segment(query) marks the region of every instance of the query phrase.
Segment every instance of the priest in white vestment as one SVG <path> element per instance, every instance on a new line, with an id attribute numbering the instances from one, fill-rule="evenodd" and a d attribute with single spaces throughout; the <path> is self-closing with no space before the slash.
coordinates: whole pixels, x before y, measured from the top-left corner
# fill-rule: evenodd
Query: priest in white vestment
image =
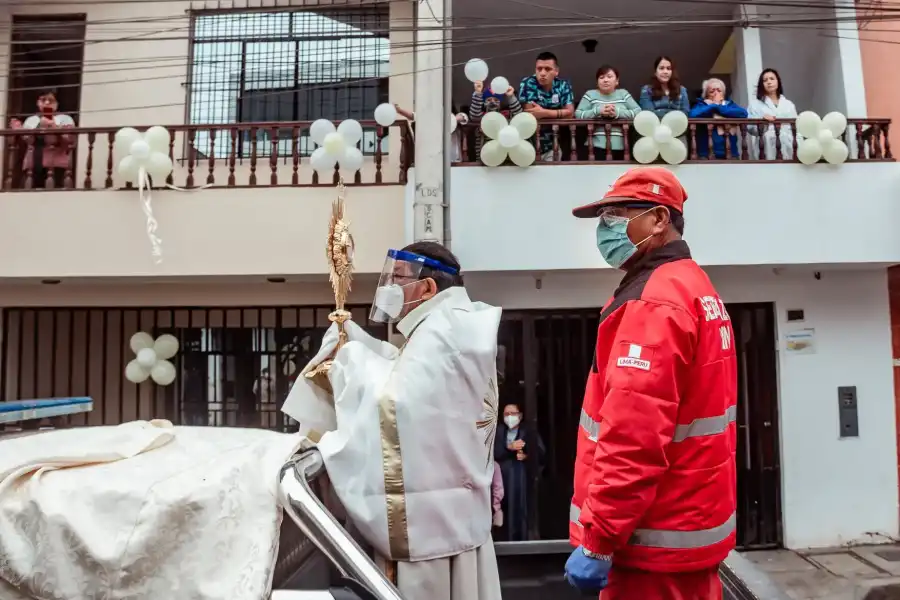
<path id="1" fill-rule="evenodd" d="M 373 546 L 382 564 L 396 563 L 396 584 L 407 600 L 500 600 L 499 574 L 491 538 L 491 484 L 494 465 L 492 452 L 497 413 L 496 358 L 501 309 L 468 299 L 456 257 L 441 245 L 423 241 L 389 253 L 369 318 L 376 322 L 393 323 L 406 340 L 401 349 L 372 337 L 350 320 L 344 325 L 349 341 L 334 355 L 338 340 L 337 325 L 328 330 L 319 353 L 303 371 L 304 375 L 334 354 L 328 377 L 334 395 L 301 374 L 282 409 L 300 423 L 301 432 L 318 443 L 332 486 L 358 532 Z"/>

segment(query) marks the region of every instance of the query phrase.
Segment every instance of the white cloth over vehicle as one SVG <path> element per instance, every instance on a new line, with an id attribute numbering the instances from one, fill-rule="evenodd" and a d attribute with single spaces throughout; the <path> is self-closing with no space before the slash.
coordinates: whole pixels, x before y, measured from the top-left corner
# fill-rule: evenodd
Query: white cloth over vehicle
<path id="1" fill-rule="evenodd" d="M 301 437 L 260 430 L 172 426 L 168 421 L 130 422 L 116 427 L 98 427 L 44 432 L 0 442 L 0 597 L 81 600 L 160 598 L 175 600 L 260 600 L 268 595 L 278 546 L 281 511 L 277 502 L 277 473 L 299 446 Z"/>
<path id="2" fill-rule="evenodd" d="M 400 590 L 413 600 L 451 598 L 449 587 L 436 590 L 435 572 L 448 582 L 462 573 L 473 582 L 487 581 L 470 600 L 499 599 L 499 583 L 492 548 L 486 561 L 482 546 L 491 544 L 491 485 L 493 469 L 493 439 L 497 416 L 496 369 L 497 338 L 501 309 L 471 301 L 463 287 L 451 287 L 411 311 L 396 327 L 408 339 L 402 350 L 373 338 L 351 321 L 346 324 L 349 341 L 337 354 L 328 376 L 334 392 L 334 410 L 329 403 L 330 395 L 303 376 L 296 381 L 282 410 L 301 423 L 301 432 L 314 431 L 332 485 L 357 530 L 383 557 L 401 562 L 398 572 Z M 308 371 L 335 350 L 338 331 L 333 327 L 324 338 L 322 350 L 303 372 Z M 493 572 L 471 572 L 487 563 Z M 444 567 L 427 562 L 447 557 Z M 471 569 L 459 571 L 463 562 L 471 563 Z"/>

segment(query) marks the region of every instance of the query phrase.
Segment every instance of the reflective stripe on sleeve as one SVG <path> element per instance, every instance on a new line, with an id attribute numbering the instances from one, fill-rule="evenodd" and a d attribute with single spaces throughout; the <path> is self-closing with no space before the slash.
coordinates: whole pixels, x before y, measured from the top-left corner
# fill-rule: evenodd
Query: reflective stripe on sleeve
<path id="1" fill-rule="evenodd" d="M 580 425 L 586 432 L 590 440 L 596 442 L 599 436 L 599 423 L 589 416 L 583 408 L 580 417 Z"/>
<path id="2" fill-rule="evenodd" d="M 724 524 L 709 529 L 690 531 L 651 529 L 635 529 L 629 541 L 629 545 L 673 549 L 694 549 L 710 546 L 724 541 L 735 531 L 736 523 L 736 513 L 732 513 Z M 581 528 L 580 517 L 581 510 L 573 503 L 570 508 L 570 521 Z"/>
<path id="3" fill-rule="evenodd" d="M 736 404 L 727 409 L 723 415 L 696 419 L 690 423 L 676 426 L 674 436 L 672 442 L 681 442 L 688 438 L 708 436 L 723 433 L 727 430 L 728 425 L 736 420 Z"/>

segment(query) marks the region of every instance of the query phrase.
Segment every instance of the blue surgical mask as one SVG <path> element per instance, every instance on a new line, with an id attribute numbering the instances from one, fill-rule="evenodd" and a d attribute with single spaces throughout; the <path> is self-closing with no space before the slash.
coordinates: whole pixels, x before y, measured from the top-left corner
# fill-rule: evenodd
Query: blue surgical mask
<path id="1" fill-rule="evenodd" d="M 599 219 L 596 231 L 596 237 L 597 247 L 603 258 L 610 266 L 617 269 L 622 267 L 637 251 L 639 246 L 653 235 L 646 238 L 635 244 L 628 238 L 627 229 L 630 219 L 624 217 L 605 215 Z M 633 218 L 641 216 L 654 209 L 652 208 Z"/>

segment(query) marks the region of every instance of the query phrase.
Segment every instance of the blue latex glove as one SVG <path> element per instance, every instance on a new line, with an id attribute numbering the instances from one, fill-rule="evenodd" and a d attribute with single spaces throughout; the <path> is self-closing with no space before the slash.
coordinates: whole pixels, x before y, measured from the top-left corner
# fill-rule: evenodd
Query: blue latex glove
<path id="1" fill-rule="evenodd" d="M 608 582 L 608 575 L 612 565 L 611 561 L 589 557 L 584 554 L 583 547 L 580 546 L 572 552 L 565 565 L 565 576 L 570 585 L 578 589 L 585 594 L 597 594 L 605 588 Z"/>

